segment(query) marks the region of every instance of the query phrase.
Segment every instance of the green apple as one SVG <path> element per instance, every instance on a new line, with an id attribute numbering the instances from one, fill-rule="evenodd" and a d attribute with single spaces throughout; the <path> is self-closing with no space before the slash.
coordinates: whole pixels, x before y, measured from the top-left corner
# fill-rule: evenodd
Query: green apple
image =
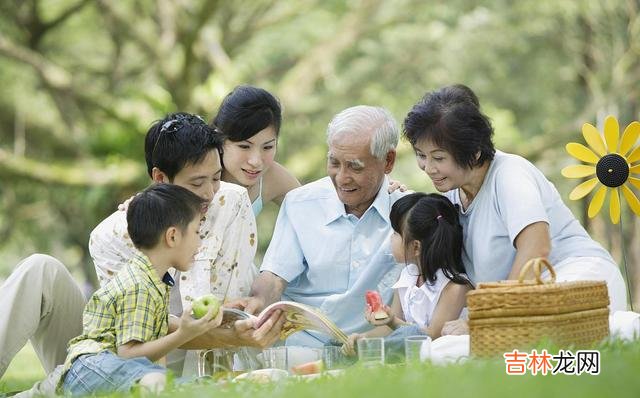
<path id="1" fill-rule="evenodd" d="M 214 318 L 217 314 L 221 305 L 219 300 L 212 294 L 206 294 L 193 301 L 192 308 L 193 316 L 197 319 L 201 318 L 206 315 L 211 308 L 214 310 L 212 315 Z"/>

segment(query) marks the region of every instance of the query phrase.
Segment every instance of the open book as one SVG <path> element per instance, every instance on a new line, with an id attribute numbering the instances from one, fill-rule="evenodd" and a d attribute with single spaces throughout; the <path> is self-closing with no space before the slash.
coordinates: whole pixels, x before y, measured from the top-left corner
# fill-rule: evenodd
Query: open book
<path id="1" fill-rule="evenodd" d="M 229 324 L 238 320 L 252 318 L 256 319 L 255 327 L 258 328 L 266 321 L 273 312 L 279 309 L 283 311 L 286 319 L 280 335 L 281 339 L 285 339 L 293 333 L 304 330 L 312 330 L 326 334 L 343 344 L 347 342 L 348 336 L 341 330 L 324 314 L 317 308 L 291 301 L 279 301 L 268 306 L 259 314 L 255 316 L 238 309 L 230 308 L 223 308 L 223 319 L 222 324 Z"/>

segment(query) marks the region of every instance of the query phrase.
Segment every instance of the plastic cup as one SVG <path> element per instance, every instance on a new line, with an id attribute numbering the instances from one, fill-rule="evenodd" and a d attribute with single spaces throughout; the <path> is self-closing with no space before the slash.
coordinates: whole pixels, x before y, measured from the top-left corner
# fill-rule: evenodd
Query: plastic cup
<path id="1" fill-rule="evenodd" d="M 405 345 L 405 359 L 406 363 L 416 363 L 420 362 L 421 354 L 422 351 L 428 352 L 430 351 L 431 339 L 429 336 L 421 335 L 407 336 L 404 341 Z"/>
<path id="2" fill-rule="evenodd" d="M 362 338 L 357 341 L 358 357 L 360 363 L 365 366 L 372 366 L 384 364 L 385 357 L 384 348 L 384 338 Z"/>
<path id="3" fill-rule="evenodd" d="M 288 371 L 288 351 L 286 346 L 279 346 L 277 347 L 273 347 L 263 350 L 263 357 L 266 368 L 280 369 Z"/>

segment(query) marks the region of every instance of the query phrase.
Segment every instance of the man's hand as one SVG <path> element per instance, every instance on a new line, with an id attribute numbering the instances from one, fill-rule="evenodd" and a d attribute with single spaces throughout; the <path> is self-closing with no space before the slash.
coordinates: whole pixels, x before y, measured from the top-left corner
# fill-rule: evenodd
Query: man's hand
<path id="1" fill-rule="evenodd" d="M 462 335 L 469 334 L 469 330 L 468 321 L 461 319 L 450 321 L 444 323 L 441 333 L 441 335 Z"/>
<path id="2" fill-rule="evenodd" d="M 262 348 L 268 347 L 274 344 L 279 338 L 282 327 L 285 321 L 285 313 L 279 310 L 275 310 L 270 316 L 259 328 L 254 329 L 254 325 L 255 319 L 251 319 L 239 320 L 235 322 L 232 329 L 239 341 L 238 342 L 240 346 L 250 346 Z"/>
<path id="3" fill-rule="evenodd" d="M 366 336 L 363 334 L 355 333 L 348 336 L 347 344 L 346 342 L 341 348 L 342 353 L 348 356 L 354 356 L 356 355 L 355 346 L 358 340 Z"/>

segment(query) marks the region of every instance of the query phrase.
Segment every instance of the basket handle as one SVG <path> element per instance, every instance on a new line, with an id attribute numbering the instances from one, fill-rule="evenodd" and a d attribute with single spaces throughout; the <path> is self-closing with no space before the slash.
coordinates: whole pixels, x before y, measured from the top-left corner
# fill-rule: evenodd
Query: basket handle
<path id="1" fill-rule="evenodd" d="M 551 276 L 550 283 L 554 283 L 556 279 L 556 274 L 554 269 L 547 259 L 542 257 L 529 259 L 522 268 L 519 275 L 518 279 L 519 283 L 523 283 L 526 274 L 532 266 L 535 277 L 537 283 L 541 284 L 545 283 L 541 280 L 542 266 L 546 267 L 549 271 Z"/>

